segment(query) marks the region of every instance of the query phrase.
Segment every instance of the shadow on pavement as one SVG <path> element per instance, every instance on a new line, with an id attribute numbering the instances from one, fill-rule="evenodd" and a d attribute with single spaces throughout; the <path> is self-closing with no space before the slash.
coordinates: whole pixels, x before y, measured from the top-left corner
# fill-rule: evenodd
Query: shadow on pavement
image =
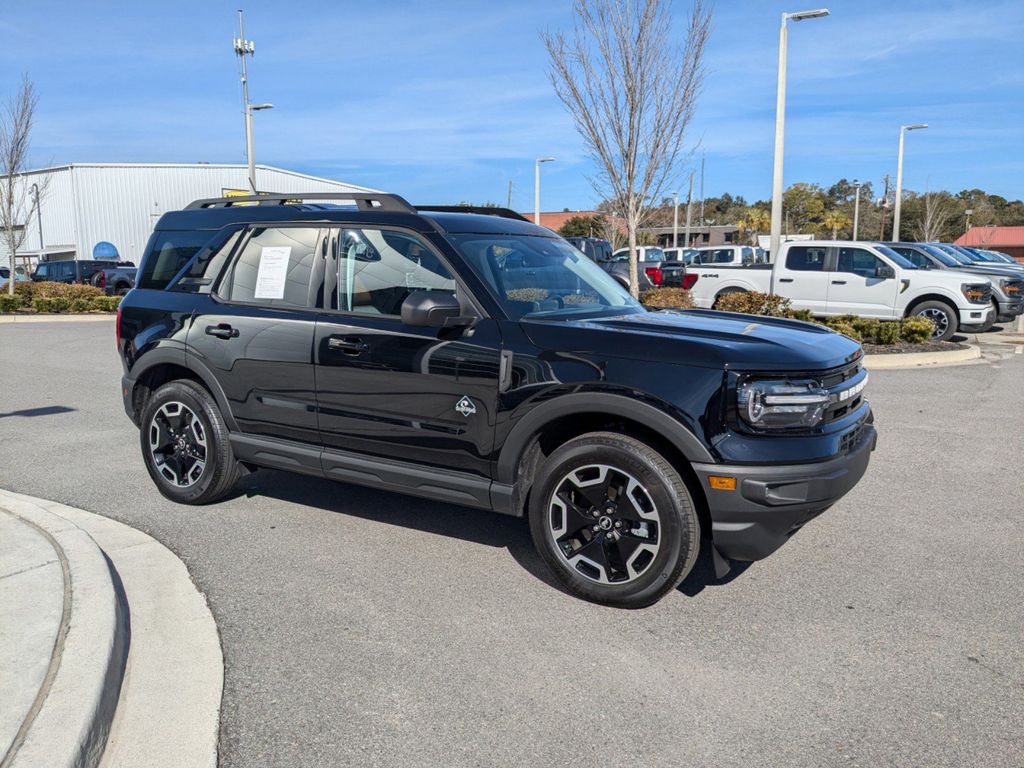
<path id="1" fill-rule="evenodd" d="M 335 481 L 262 468 L 239 482 L 235 496 L 262 496 L 433 534 L 456 538 L 491 547 L 504 548 L 522 568 L 542 582 L 557 589 L 562 588 L 551 576 L 534 548 L 526 519 L 457 506 Z M 716 579 L 709 541 L 703 540 L 696 564 L 677 590 L 692 598 L 708 587 L 728 584 L 747 570 L 751 563 L 730 561 L 731 570 L 722 580 Z"/>
<path id="2" fill-rule="evenodd" d="M 78 409 L 64 406 L 42 406 L 44 407 L 31 408 L 8 412 L 4 413 L 0 413 L 0 418 L 11 417 L 29 417 L 53 415 L 72 412 Z"/>

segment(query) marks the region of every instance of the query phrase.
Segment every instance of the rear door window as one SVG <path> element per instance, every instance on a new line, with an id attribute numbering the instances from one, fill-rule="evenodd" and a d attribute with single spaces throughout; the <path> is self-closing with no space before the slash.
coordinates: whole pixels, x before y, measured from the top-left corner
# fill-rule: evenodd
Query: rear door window
<path id="1" fill-rule="evenodd" d="M 276 307 L 308 307 L 315 305 L 315 294 L 311 294 L 313 274 L 324 243 L 324 231 L 314 227 L 258 227 L 251 230 L 248 238 L 221 282 L 218 292 L 220 296 L 229 301 Z"/>
<path id="2" fill-rule="evenodd" d="M 824 271 L 826 248 L 815 246 L 793 246 L 788 249 L 786 259 L 786 269 L 794 271 Z"/>

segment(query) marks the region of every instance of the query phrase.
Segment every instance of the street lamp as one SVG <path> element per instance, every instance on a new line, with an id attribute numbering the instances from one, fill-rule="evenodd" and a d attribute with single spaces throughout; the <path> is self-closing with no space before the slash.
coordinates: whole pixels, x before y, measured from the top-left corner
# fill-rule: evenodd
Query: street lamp
<path id="1" fill-rule="evenodd" d="M 241 59 L 241 80 L 243 92 L 243 108 L 245 120 L 247 165 L 248 165 L 248 183 L 254 194 L 258 191 L 255 181 L 255 165 L 252 114 L 255 111 L 273 109 L 273 104 L 268 103 L 252 104 L 249 100 L 246 56 L 254 56 L 255 44 L 252 40 L 246 40 L 244 34 L 243 11 L 238 10 L 240 35 L 233 41 L 234 51 Z"/>
<path id="2" fill-rule="evenodd" d="M 678 191 L 673 192 L 674 205 L 673 228 L 673 247 L 678 247 L 678 228 L 679 208 Z"/>
<path id="3" fill-rule="evenodd" d="M 911 124 L 900 127 L 898 155 L 897 175 L 895 197 L 893 226 L 891 242 L 898 242 L 900 238 L 900 228 L 902 185 L 903 159 L 904 149 L 904 136 L 906 131 L 929 128 L 927 124 Z"/>
<path id="4" fill-rule="evenodd" d="M 771 255 L 773 259 L 777 256 L 781 239 L 782 223 L 783 163 L 786 81 L 787 33 L 787 20 L 800 21 L 829 15 L 828 9 L 820 9 L 791 13 L 782 13 L 781 20 L 779 51 L 777 97 L 775 142 L 771 218 L 771 232 L 770 243 Z"/>
<path id="5" fill-rule="evenodd" d="M 859 210 L 860 190 L 863 184 L 855 180 L 853 184 L 855 191 L 855 203 L 853 225 L 852 234 L 852 238 L 855 242 L 858 238 Z"/>
<path id="6" fill-rule="evenodd" d="M 555 157 L 542 157 L 535 160 L 535 199 L 534 224 L 540 225 L 540 166 L 542 163 L 555 161 Z"/>

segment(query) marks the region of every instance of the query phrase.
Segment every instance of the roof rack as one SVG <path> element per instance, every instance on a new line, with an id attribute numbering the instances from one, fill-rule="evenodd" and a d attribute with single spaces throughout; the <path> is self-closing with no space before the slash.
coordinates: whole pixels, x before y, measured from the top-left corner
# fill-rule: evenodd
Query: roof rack
<path id="1" fill-rule="evenodd" d="M 421 212 L 425 211 L 442 212 L 469 213 L 495 216 L 523 221 L 530 221 L 518 213 L 508 208 L 489 206 L 450 205 L 417 205 L 415 209 Z"/>
<path id="2" fill-rule="evenodd" d="M 416 213 L 417 209 L 400 196 L 386 193 L 358 192 L 340 191 L 336 193 L 275 193 L 195 200 L 184 209 L 187 210 L 217 208 L 225 208 L 243 204 L 272 205 L 292 205 L 314 200 L 325 201 L 353 201 L 360 211 L 382 211 Z"/>

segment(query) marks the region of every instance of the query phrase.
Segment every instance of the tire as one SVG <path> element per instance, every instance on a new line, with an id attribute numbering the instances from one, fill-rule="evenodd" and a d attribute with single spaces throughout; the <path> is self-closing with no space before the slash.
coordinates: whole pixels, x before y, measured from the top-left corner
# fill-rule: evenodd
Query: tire
<path id="1" fill-rule="evenodd" d="M 653 604 L 677 586 L 692 569 L 700 549 L 700 523 L 690 494 L 678 472 L 658 453 L 638 439 L 600 431 L 572 439 L 553 452 L 539 470 L 530 497 L 528 516 L 534 546 L 555 578 L 571 594 L 593 602 L 624 608 L 640 608 Z M 626 491 L 632 491 L 626 504 L 621 503 Z"/>
<path id="2" fill-rule="evenodd" d="M 722 291 L 716 296 L 712 305 L 712 309 L 716 309 L 719 304 L 719 300 L 724 297 L 733 294 L 741 293 L 745 293 L 746 291 L 742 289 L 736 288 L 730 288 Z"/>
<path id="3" fill-rule="evenodd" d="M 241 472 L 232 450 L 226 425 L 215 400 L 206 390 L 187 380 L 176 380 L 161 386 L 148 400 L 142 414 L 140 432 L 140 444 L 146 468 L 158 489 L 165 497 L 182 504 L 199 505 L 217 501 L 228 493 L 240 477 Z"/>
<path id="4" fill-rule="evenodd" d="M 933 341 L 947 341 L 956 333 L 959 321 L 957 312 L 954 308 L 942 301 L 926 301 L 916 306 L 911 314 L 915 316 L 926 317 L 936 323 L 936 331 L 932 338 Z"/>
<path id="5" fill-rule="evenodd" d="M 114 291 L 114 295 L 119 296 L 125 296 L 130 290 L 130 286 L 123 284 L 118 285 Z"/>

